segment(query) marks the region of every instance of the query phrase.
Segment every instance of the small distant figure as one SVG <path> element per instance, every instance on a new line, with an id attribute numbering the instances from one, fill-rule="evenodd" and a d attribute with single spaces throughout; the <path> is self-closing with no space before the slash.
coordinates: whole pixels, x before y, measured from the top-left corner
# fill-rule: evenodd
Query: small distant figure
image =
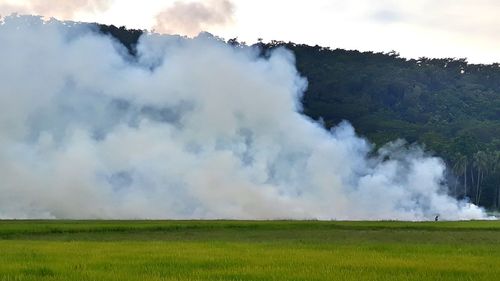
<path id="1" fill-rule="evenodd" d="M 435 219 L 436 222 L 439 221 L 439 215 L 437 215 L 436 214 Z"/>

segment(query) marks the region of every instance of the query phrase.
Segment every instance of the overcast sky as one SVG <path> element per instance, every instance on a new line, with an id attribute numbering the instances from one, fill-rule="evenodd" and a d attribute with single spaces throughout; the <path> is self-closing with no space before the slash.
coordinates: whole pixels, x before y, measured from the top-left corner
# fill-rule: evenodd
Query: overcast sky
<path id="1" fill-rule="evenodd" d="M 471 62 L 480 63 L 500 62 L 500 0 L 295 0 L 146 0 L 0 0 L 0 14 L 5 16 L 13 12 L 39 14 L 50 17 L 83 21 L 94 21 L 136 28 L 154 30 L 165 33 L 178 33 L 192 36 L 201 30 L 205 30 L 225 38 L 237 37 L 241 40 L 251 43 L 262 37 L 264 41 L 279 40 L 350 49 L 381 51 L 397 50 L 403 57 L 467 57 Z"/>

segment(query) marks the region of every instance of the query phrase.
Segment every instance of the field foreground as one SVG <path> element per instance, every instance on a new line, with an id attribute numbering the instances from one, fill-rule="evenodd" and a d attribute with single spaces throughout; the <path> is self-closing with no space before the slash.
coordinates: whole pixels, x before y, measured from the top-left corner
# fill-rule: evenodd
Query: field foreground
<path id="1" fill-rule="evenodd" d="M 0 221 L 0 281 L 17 280 L 242 280 L 500 280 L 500 221 L 444 222 L 378 222 L 248 221 Z"/>

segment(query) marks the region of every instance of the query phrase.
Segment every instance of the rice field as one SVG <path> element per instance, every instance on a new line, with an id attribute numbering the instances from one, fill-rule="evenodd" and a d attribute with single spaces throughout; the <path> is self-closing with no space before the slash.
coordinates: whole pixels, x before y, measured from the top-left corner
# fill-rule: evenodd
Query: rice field
<path id="1" fill-rule="evenodd" d="M 446 222 L 348 222 L 290 221 L 0 221 L 0 281 L 15 280 L 359 280 L 500 280 L 500 221 Z"/>

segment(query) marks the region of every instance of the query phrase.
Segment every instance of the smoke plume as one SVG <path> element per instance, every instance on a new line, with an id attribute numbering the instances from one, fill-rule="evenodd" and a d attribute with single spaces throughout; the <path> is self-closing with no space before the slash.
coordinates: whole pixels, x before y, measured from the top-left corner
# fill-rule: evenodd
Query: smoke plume
<path id="1" fill-rule="evenodd" d="M 203 2 L 180 2 L 178 1 L 156 16 L 156 20 L 155 31 L 170 34 L 179 34 L 192 36 L 197 34 L 202 31 L 206 31 L 208 27 L 224 25 L 232 21 L 234 6 L 229 0 L 206 0 Z"/>
<path id="2" fill-rule="evenodd" d="M 282 219 L 379 219 L 424 220 L 439 214 L 444 219 L 476 219 L 485 217 L 484 212 L 474 205 L 456 201 L 447 195 L 444 179 L 445 166 L 440 159 L 426 156 L 420 148 L 404 146 L 399 140 L 375 152 L 367 141 L 357 136 L 349 123 L 343 122 L 330 131 L 301 114 L 301 97 L 308 83 L 297 72 L 293 55 L 285 49 L 277 49 L 264 59 L 251 47 L 232 47 L 205 33 L 193 39 L 146 34 L 139 41 L 137 59 L 130 57 L 125 49 L 109 37 L 99 34 L 86 25 L 75 25 L 52 20 L 45 23 L 36 17 L 15 16 L 4 19 L 0 27 L 0 212 L 2 218 L 191 218 Z"/>

